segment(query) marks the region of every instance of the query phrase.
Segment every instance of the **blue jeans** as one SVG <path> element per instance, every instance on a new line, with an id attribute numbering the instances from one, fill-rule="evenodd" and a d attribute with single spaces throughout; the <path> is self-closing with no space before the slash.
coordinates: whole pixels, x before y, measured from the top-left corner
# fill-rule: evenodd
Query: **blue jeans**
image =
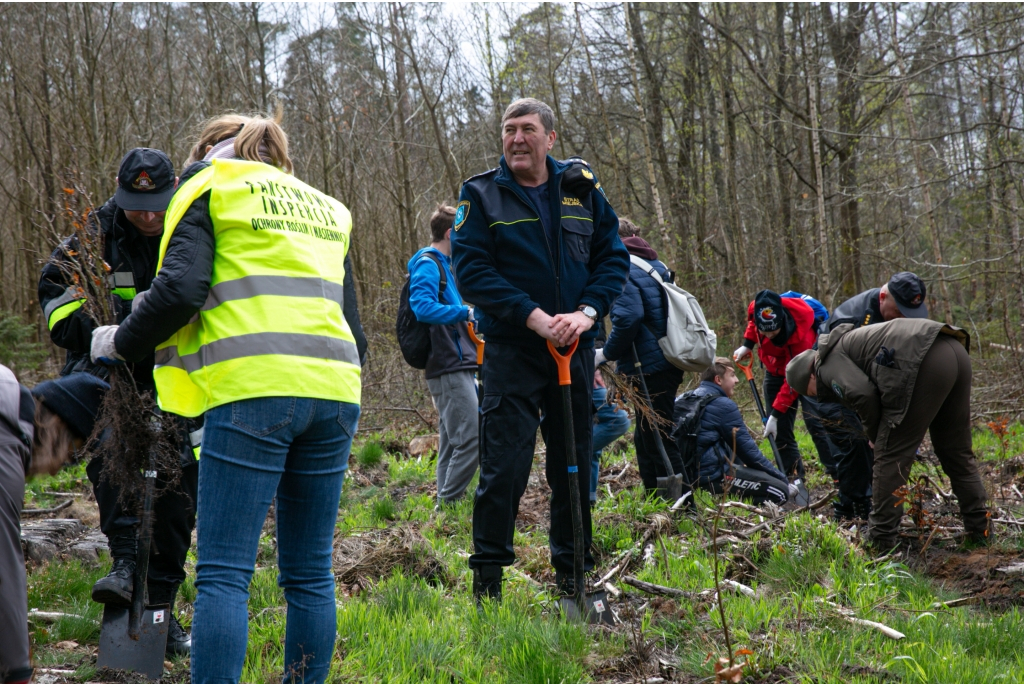
<path id="1" fill-rule="evenodd" d="M 272 499 L 276 498 L 276 523 L 279 569 L 278 584 L 283 588 L 287 606 L 284 682 L 323 682 L 328 675 L 336 634 L 336 609 L 332 557 L 332 543 L 342 486 L 360 411 L 360 405 L 309 398 L 275 397 L 236 401 L 207 411 L 199 465 L 196 598 L 192 632 L 191 674 L 193 683 L 239 682 L 247 650 L 249 585 L 254 571 L 261 530 Z"/>
<path id="2" fill-rule="evenodd" d="M 607 388 L 598 387 L 593 389 L 593 401 L 597 409 L 594 422 L 592 463 L 590 485 L 590 502 L 596 502 L 596 493 L 597 489 L 601 454 L 604 448 L 626 433 L 630 425 L 630 420 L 626 411 L 616 408 L 614 404 L 606 404 Z"/>

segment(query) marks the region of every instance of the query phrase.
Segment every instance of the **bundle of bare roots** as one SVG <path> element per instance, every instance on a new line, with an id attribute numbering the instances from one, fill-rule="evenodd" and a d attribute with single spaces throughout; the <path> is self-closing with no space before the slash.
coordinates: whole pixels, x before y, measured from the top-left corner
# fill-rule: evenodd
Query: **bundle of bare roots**
<path id="1" fill-rule="evenodd" d="M 633 407 L 638 423 L 641 418 L 647 423 L 658 426 L 662 433 L 671 433 L 674 425 L 672 421 L 659 416 L 648 403 L 640 386 L 636 376 L 629 376 L 615 372 L 607 365 L 603 365 L 600 369 L 608 389 L 608 397 L 616 396 Z"/>
<path id="2" fill-rule="evenodd" d="M 118 490 L 120 504 L 126 511 L 136 514 L 141 512 L 145 486 L 145 473 L 150 467 L 151 456 L 158 475 L 153 497 L 158 497 L 163 491 L 177 487 L 181 474 L 182 432 L 179 417 L 160 413 L 150 392 L 140 392 L 133 377 L 125 366 L 112 367 L 109 379 L 110 387 L 102 403 L 91 441 L 103 456 L 103 465 L 100 478 Z"/>

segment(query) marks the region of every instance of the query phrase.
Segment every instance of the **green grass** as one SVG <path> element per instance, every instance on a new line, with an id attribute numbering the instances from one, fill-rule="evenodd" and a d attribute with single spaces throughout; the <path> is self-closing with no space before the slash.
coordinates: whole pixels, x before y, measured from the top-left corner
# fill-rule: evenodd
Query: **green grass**
<path id="1" fill-rule="evenodd" d="M 337 527 L 338 536 L 397 525 L 415 525 L 448 570 L 446 583 L 436 584 L 395 571 L 351 598 L 338 592 L 338 638 L 328 680 L 337 682 L 576 682 L 606 679 L 631 680 L 663 676 L 654 662 L 637 671 L 637 655 L 647 640 L 673 669 L 671 679 L 712 682 L 710 658 L 725 656 L 721 619 L 710 597 L 668 601 L 634 593 L 635 600 L 612 604 L 634 627 L 600 631 L 563 621 L 550 594 L 523 576 L 537 577 L 550 571 L 547 534 L 540 528 L 516 532 L 517 571 L 506 574 L 504 603 L 486 603 L 479 612 L 471 597 L 467 556 L 472 550 L 472 497 L 434 511 L 434 498 L 423 486 L 433 480 L 434 461 L 385 455 L 380 444 L 370 442 L 354 451 L 354 475 L 347 480 Z M 753 575 L 736 577 L 755 590 L 756 597 L 724 592 L 723 601 L 734 646 L 747 662 L 744 680 L 856 682 L 1018 682 L 1024 679 L 1024 619 L 1019 608 L 997 613 L 978 605 L 935 610 L 932 604 L 960 596 L 894 560 L 875 562 L 870 554 L 850 545 L 833 524 L 806 512 L 743 546 L 744 564 Z M 69 562 L 48 564 L 30 573 L 29 607 L 73 613 L 76 617 L 33 629 L 39 663 L 62 664 L 52 644 L 65 639 L 96 645 L 100 608 L 89 600 L 90 585 L 106 570 Z M 246 682 L 279 682 L 283 666 L 284 594 L 277 585 L 276 548 L 272 534 L 262 537 L 249 599 L 249 645 L 242 678 Z M 698 594 L 713 587 L 714 558 L 704 518 L 678 517 L 647 564 L 638 556 L 629 572 L 641 579 Z M 664 505 L 637 487 L 608 496 L 602 485 L 594 515 L 594 552 L 602 571 L 621 550 L 632 549 L 655 513 L 664 512 Z M 187 562 L 188 577 L 179 592 L 184 625 L 190 625 L 194 592 L 195 549 Z M 858 618 L 881 622 L 907 635 L 897 642 L 870 628 L 849 624 L 834 605 L 850 610 Z M 798 437 L 810 477 L 828 486 L 809 437 L 800 430 Z M 975 449 L 984 460 L 1002 459 L 1001 447 L 987 428 L 976 433 Z M 353 476 L 372 469 L 362 458 L 369 452 L 388 464 L 384 482 L 378 468 L 371 479 Z M 603 465 L 616 471 L 635 458 L 631 447 L 622 454 L 604 454 Z M 60 485 L 42 478 L 32 488 L 61 491 L 85 475 L 70 473 Z M 94 677 L 89 660 L 80 667 L 75 679 Z M 722 551 L 720 571 L 731 565 L 728 550 Z M 1023 453 L 1018 443 L 1012 442 L 1007 457 Z M 701 508 L 715 505 L 711 497 L 700 495 Z"/>
<path id="2" fill-rule="evenodd" d="M 357 465 L 364 467 L 371 468 L 380 464 L 383 460 L 386 452 L 380 442 L 366 442 L 361 446 L 352 454 L 352 458 Z"/>

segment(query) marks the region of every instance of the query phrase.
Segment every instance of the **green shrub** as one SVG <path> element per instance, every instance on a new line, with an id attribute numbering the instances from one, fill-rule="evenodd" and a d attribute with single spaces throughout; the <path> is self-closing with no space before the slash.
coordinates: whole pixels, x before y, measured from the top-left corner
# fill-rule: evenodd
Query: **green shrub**
<path id="1" fill-rule="evenodd" d="M 38 369 L 47 355 L 47 350 L 43 344 L 30 341 L 34 331 L 34 326 L 30 324 L 25 324 L 18 315 L 8 311 L 0 310 L 0 364 L 7 366 L 16 372 L 30 371 Z"/>
<path id="2" fill-rule="evenodd" d="M 383 460 L 385 453 L 383 446 L 378 442 L 367 442 L 360 447 L 354 455 L 356 463 L 360 466 L 368 468 L 374 467 L 380 464 Z"/>

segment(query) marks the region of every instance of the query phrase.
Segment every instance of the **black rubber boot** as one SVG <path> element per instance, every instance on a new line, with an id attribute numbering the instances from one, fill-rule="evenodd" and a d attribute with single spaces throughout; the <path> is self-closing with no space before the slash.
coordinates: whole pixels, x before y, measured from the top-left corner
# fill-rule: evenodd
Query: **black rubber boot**
<path id="1" fill-rule="evenodd" d="M 869 517 L 872 507 L 872 498 L 863 498 L 865 499 L 858 500 L 853 503 L 853 514 L 856 519 L 867 521 Z"/>
<path id="2" fill-rule="evenodd" d="M 503 570 L 501 566 L 484 566 L 482 567 L 473 569 L 473 594 L 478 606 L 480 605 L 482 599 L 487 598 L 500 603 L 502 595 L 502 580 Z"/>
<path id="3" fill-rule="evenodd" d="M 94 584 L 91 594 L 93 601 L 103 604 L 127 605 L 131 604 L 136 563 L 134 558 L 116 558 L 110 572 Z"/>

